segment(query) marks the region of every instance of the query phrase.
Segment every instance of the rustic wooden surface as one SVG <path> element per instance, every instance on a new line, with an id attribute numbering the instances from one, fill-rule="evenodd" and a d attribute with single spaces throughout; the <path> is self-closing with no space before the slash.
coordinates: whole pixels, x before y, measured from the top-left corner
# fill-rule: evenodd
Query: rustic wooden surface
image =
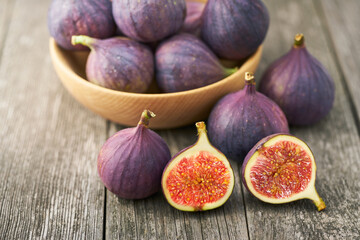
<path id="1" fill-rule="evenodd" d="M 359 0 L 305 0 L 301 1 L 275 0 L 266 0 L 271 18 L 270 29 L 265 42 L 263 58 L 256 74 L 258 80 L 268 64 L 286 52 L 291 47 L 293 36 L 298 32 L 304 33 L 308 50 L 324 64 L 334 79 L 336 86 L 336 98 L 334 108 L 328 117 L 312 127 L 291 128 L 292 133 L 308 142 L 314 152 L 318 166 L 316 188 L 327 204 L 327 209 L 319 213 L 308 199 L 284 205 L 271 205 L 263 203 L 252 197 L 241 185 L 239 175 L 239 166 L 232 161 L 237 180 L 234 192 L 227 203 L 222 207 L 212 211 L 192 213 L 181 212 L 169 206 L 160 193 L 144 200 L 134 201 L 119 199 L 105 189 L 97 176 L 96 160 L 99 149 L 107 137 L 123 127 L 109 122 L 85 109 L 66 92 L 54 72 L 47 49 L 48 39 L 46 16 L 50 0 L 0 0 L 0 195 L 0 239 L 247 239 L 360 239 L 360 141 L 359 137 L 360 89 L 359 25 L 360 19 L 358 12 L 360 4 Z M 157 131 L 165 138 L 173 154 L 195 141 L 195 126 L 189 126 L 180 129 Z"/>

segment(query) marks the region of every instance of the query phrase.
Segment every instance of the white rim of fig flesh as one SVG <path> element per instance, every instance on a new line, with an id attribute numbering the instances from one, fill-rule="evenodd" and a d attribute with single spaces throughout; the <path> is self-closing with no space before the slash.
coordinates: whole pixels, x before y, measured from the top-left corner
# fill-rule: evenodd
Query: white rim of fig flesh
<path id="1" fill-rule="evenodd" d="M 309 199 L 313 201 L 319 211 L 325 209 L 326 207 L 324 202 L 317 192 L 315 187 L 316 173 L 316 165 L 314 157 L 312 152 L 306 143 L 299 139 L 295 137 L 288 135 L 276 135 L 268 140 L 261 146 L 260 146 L 250 158 L 246 165 L 245 170 L 244 176 L 247 186 L 249 190 L 254 196 L 263 201 L 268 203 L 277 204 L 286 203 L 302 199 Z M 309 157 L 311 161 L 311 169 L 312 169 L 310 181 L 309 180 L 308 184 L 305 189 L 298 193 L 294 193 L 294 194 L 288 197 L 278 199 L 269 197 L 257 192 L 254 187 L 252 183 L 250 175 L 252 167 L 257 164 L 257 159 L 259 156 L 259 150 L 264 147 L 269 147 L 275 145 L 279 142 L 283 142 L 284 141 L 294 142 L 297 144 L 304 150 Z"/>
<path id="2" fill-rule="evenodd" d="M 203 211 L 213 209 L 221 206 L 227 201 L 231 194 L 232 194 L 235 182 L 234 181 L 234 174 L 230 164 L 226 156 L 217 149 L 211 145 L 208 139 L 206 131 L 206 127 L 204 122 L 197 122 L 196 125 L 198 132 L 198 139 L 196 143 L 191 147 L 187 149 L 183 152 L 176 156 L 174 160 L 169 163 L 165 170 L 163 175 L 162 180 L 163 191 L 166 198 L 170 205 L 177 209 L 184 211 Z M 177 166 L 182 159 L 192 156 L 201 151 L 206 151 L 210 153 L 224 164 L 230 175 L 229 187 L 225 195 L 216 201 L 212 203 L 204 203 L 200 209 L 192 206 L 188 206 L 179 204 L 173 201 L 167 188 L 166 180 L 168 179 L 169 174 L 173 168 Z"/>

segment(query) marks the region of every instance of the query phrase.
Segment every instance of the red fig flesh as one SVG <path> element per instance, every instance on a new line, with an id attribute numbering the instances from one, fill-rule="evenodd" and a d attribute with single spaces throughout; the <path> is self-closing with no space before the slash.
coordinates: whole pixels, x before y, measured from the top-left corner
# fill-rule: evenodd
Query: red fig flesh
<path id="1" fill-rule="evenodd" d="M 165 169 L 162 178 L 162 186 L 164 194 L 169 204 L 178 209 L 184 211 L 201 211 L 216 208 L 224 204 L 231 195 L 234 185 L 234 175 L 230 164 L 224 155 L 209 143 L 207 136 L 204 121 L 196 123 L 199 137 L 197 142 L 193 145 L 183 150 L 174 156 Z"/>
<path id="2" fill-rule="evenodd" d="M 293 136 L 284 134 L 274 134 L 263 139 L 257 143 L 247 155 L 242 166 L 242 181 L 246 188 L 256 197 L 262 201 L 275 204 L 286 203 L 305 198 L 312 200 L 319 211 L 325 209 L 325 204 L 318 194 L 315 188 L 316 169 L 316 165 L 314 157 L 310 149 L 306 143 L 299 139 Z"/>

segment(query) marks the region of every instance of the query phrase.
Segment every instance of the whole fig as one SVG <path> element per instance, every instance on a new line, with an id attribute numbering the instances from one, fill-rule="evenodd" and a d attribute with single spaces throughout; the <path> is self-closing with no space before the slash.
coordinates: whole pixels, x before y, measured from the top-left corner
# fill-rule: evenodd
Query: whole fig
<path id="1" fill-rule="evenodd" d="M 153 55 L 151 51 L 148 47 L 128 38 L 116 37 L 103 40 L 96 39 L 85 36 L 73 36 L 72 40 L 73 44 L 82 44 L 89 47 L 91 51 L 86 64 L 86 71 L 87 79 L 91 82 L 104 87 L 116 90 L 140 93 L 145 92 L 149 87 L 154 75 L 154 66 Z"/>
<path id="2" fill-rule="evenodd" d="M 205 3 L 192 0 L 188 0 L 190 1 L 186 1 L 186 4 L 187 14 L 181 31 L 193 34 L 197 36 L 200 36 L 201 29 L 202 15 L 205 5 Z"/>
<path id="3" fill-rule="evenodd" d="M 266 7 L 261 0 L 208 0 L 203 13 L 202 34 L 202 38 L 219 57 L 234 60 L 240 60 L 247 57 L 256 51 L 265 38 L 269 25 L 269 15 Z"/>
<path id="4" fill-rule="evenodd" d="M 213 52 L 199 39 L 195 36 L 187 33 L 181 33 L 161 43 L 156 52 L 155 58 L 156 64 L 156 80 L 160 88 L 165 92 L 178 92 L 197 88 L 211 84 L 220 80 L 235 72 L 237 69 L 228 69 L 223 67 Z"/>
<path id="5" fill-rule="evenodd" d="M 148 128 L 149 119 L 155 116 L 152 112 L 145 110 L 142 114 L 141 119 L 137 127 L 124 129 L 118 132 L 108 139 L 102 147 L 99 154 L 97 167 L 99 175 L 106 188 L 121 198 L 130 199 L 140 199 L 145 198 L 159 191 L 161 187 L 161 177 L 165 166 L 171 158 L 170 152 L 168 147 L 164 140 L 156 133 Z"/>
<path id="6" fill-rule="evenodd" d="M 177 32 L 181 27 L 184 21 L 186 13 L 186 7 L 185 0 L 178 0 L 174 1 L 164 0 L 113 0 L 113 14 L 116 24 L 125 35 L 138 41 L 147 42 L 153 42 L 164 38 Z"/>
<path id="7" fill-rule="evenodd" d="M 245 75 L 245 88 L 237 92 L 228 94 L 217 103 L 211 112 L 208 120 L 209 136 L 211 143 L 221 151 L 228 157 L 241 163 L 249 150 L 261 139 L 271 134 L 278 133 L 289 133 L 288 123 L 284 114 L 277 104 L 262 94 L 256 91 L 254 77 L 252 73 L 247 72 Z"/>
<path id="8" fill-rule="evenodd" d="M 289 52 L 271 64 L 264 74 L 260 84 L 259 90 L 277 103 L 281 107 L 285 114 L 289 123 L 293 125 L 308 125 L 316 123 L 327 115 L 330 111 L 333 105 L 335 94 L 335 88 L 333 80 L 323 65 L 308 52 L 304 44 L 304 36 L 298 33 L 295 37 L 295 43 Z"/>
<path id="9" fill-rule="evenodd" d="M 50 6 L 48 14 L 48 26 L 50 34 L 61 47 L 70 50 L 84 50 L 88 48 L 81 46 L 73 46 L 71 43 L 71 37 L 74 35 L 85 35 L 102 39 L 110 37 L 115 34 L 116 26 L 112 16 L 111 2 L 107 0 L 53 0 Z"/>

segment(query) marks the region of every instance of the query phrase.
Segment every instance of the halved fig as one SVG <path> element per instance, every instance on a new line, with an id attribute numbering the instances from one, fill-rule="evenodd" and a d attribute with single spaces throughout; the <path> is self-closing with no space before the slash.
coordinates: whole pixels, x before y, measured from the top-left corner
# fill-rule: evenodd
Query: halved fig
<path id="1" fill-rule="evenodd" d="M 315 189 L 316 165 L 312 152 L 306 143 L 299 139 L 291 135 L 283 134 L 275 134 L 264 138 L 257 143 L 247 155 L 242 166 L 242 181 L 246 188 L 258 199 L 268 203 L 277 204 L 286 203 L 301 199 L 311 199 L 314 203 L 319 211 L 325 209 L 326 205 Z"/>
<path id="2" fill-rule="evenodd" d="M 211 145 L 206 134 L 206 127 L 204 122 L 197 122 L 196 125 L 198 132 L 198 139 L 195 144 L 181 151 L 173 157 L 163 172 L 162 181 L 162 186 L 165 197 L 169 203 L 178 210 L 187 211 L 202 211 L 216 208 L 224 204 L 230 196 L 233 190 L 234 184 L 234 174 L 229 162 L 225 155 Z"/>

